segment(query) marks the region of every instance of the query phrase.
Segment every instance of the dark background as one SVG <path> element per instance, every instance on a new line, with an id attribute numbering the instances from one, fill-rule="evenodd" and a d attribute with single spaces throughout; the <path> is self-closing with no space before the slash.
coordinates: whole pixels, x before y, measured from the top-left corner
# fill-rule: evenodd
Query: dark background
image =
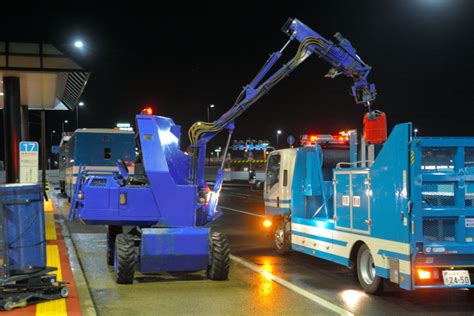
<path id="1" fill-rule="evenodd" d="M 29 9 L 11 9 L 3 7 L 0 22 L 0 39 L 51 42 L 72 55 L 92 73 L 83 97 L 86 106 L 80 109 L 80 127 L 114 127 L 117 122 L 133 122 L 133 117 L 146 104 L 153 104 L 158 114 L 171 117 L 182 126 L 183 144 L 187 145 L 187 130 L 193 121 L 206 120 L 206 106 L 216 104 L 210 116 L 215 119 L 229 108 L 242 87 L 250 81 L 265 61 L 270 53 L 281 48 L 288 38 L 280 29 L 288 17 L 296 17 L 330 40 L 337 30 L 351 41 L 360 56 L 373 67 L 369 80 L 375 83 L 378 91 L 376 108 L 387 112 L 389 127 L 401 122 L 412 121 L 421 135 L 474 135 L 473 117 L 474 65 L 474 1 L 469 0 L 313 1 L 258 2 L 224 1 L 217 4 L 199 1 L 191 5 L 186 2 L 156 2 L 146 5 L 135 2 L 124 4 L 76 3 L 67 8 L 43 3 Z M 305 133 L 332 133 L 353 128 L 361 129 L 364 107 L 356 104 L 348 92 L 352 80 L 344 77 L 333 79 L 323 78 L 330 66 L 314 56 L 259 101 L 245 114 L 238 119 L 235 139 L 267 139 L 274 143 L 277 128 L 284 130 L 279 144 L 285 143 L 287 134 L 299 135 Z M 66 131 L 75 129 L 75 112 L 47 112 L 47 130 L 61 131 L 61 121 L 68 119 Z M 33 139 L 39 137 L 39 112 L 30 116 Z M 79 53 L 71 44 L 80 37 L 87 46 Z M 293 44 L 281 60 L 285 61 L 292 57 L 297 44 Z M 210 148 L 223 145 L 222 136 Z M 59 133 L 53 142 L 59 143 Z"/>

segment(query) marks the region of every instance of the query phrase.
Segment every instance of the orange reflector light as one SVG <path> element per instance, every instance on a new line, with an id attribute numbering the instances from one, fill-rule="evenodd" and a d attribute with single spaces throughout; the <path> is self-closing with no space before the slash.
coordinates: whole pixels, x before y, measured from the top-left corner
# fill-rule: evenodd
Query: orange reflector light
<path id="1" fill-rule="evenodd" d="M 266 228 L 268 228 L 272 226 L 272 221 L 268 219 L 265 219 L 263 223 L 263 226 Z"/>
<path id="2" fill-rule="evenodd" d="M 424 280 L 432 278 L 431 277 L 431 272 L 426 270 L 421 269 L 417 269 L 417 273 L 420 280 Z"/>

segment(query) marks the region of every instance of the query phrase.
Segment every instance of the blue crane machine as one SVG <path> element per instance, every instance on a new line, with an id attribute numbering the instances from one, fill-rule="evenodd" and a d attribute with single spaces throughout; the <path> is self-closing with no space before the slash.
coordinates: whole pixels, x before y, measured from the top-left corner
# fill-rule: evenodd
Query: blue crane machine
<path id="1" fill-rule="evenodd" d="M 235 125 L 234 121 L 254 103 L 302 63 L 309 56 L 316 55 L 329 63 L 332 67 L 326 76 L 332 78 L 340 74 L 354 79 L 350 92 L 357 102 L 367 106 L 370 114 L 376 112 L 369 109 L 376 96 L 375 86 L 366 80 L 371 67 L 362 61 L 349 41 L 337 32 L 335 36 L 338 44 L 326 39 L 295 18 L 289 19 L 282 29 L 290 38 L 282 49 L 273 53 L 255 77 L 242 91 L 231 108 L 214 122 L 195 122 L 188 131 L 191 147 L 190 154 L 180 150 L 180 127 L 170 118 L 145 114 L 136 115 L 137 146 L 139 151 L 134 174 L 129 174 L 126 165 L 118 161 L 119 172 L 108 172 L 80 169 L 71 203 L 70 218 L 78 218 L 88 225 L 108 225 L 107 244 L 107 262 L 114 267 L 118 283 L 132 283 L 136 264 L 140 272 L 149 273 L 172 271 L 195 271 L 206 270 L 209 278 L 215 280 L 227 279 L 229 268 L 229 245 L 225 236 L 217 232 L 211 232 L 208 225 L 221 215 L 218 200 L 224 177 L 224 159 L 216 177 L 216 181 L 211 189 L 204 178 L 206 146 L 220 131 L 227 130 L 229 134 L 223 157 L 226 156 Z M 268 74 L 289 43 L 296 40 L 299 44 L 296 55 L 274 73 Z M 134 226 L 130 231 L 124 232 L 123 226 Z"/>

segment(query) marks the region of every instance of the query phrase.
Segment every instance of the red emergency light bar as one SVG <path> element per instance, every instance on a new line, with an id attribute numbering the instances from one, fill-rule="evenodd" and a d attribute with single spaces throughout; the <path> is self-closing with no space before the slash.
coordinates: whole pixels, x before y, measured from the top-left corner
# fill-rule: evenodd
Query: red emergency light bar
<path id="1" fill-rule="evenodd" d="M 348 131 L 343 131 L 336 135 L 323 134 L 309 135 L 302 135 L 301 138 L 301 142 L 302 146 L 313 146 L 317 143 L 347 143 L 350 139 L 350 132 Z"/>

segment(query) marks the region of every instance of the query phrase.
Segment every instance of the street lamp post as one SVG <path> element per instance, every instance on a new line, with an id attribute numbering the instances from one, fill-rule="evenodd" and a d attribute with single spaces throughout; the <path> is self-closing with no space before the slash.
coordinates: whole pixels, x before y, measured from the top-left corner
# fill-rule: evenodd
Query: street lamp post
<path id="1" fill-rule="evenodd" d="M 64 134 L 65 130 L 65 126 L 64 125 L 68 123 L 68 120 L 64 120 L 62 123 L 62 137 Z"/>
<path id="2" fill-rule="evenodd" d="M 76 106 L 76 127 L 78 130 L 79 126 L 79 108 L 83 106 L 84 106 L 84 101 L 83 103 L 82 101 L 78 103 L 78 106 Z"/>
<path id="3" fill-rule="evenodd" d="M 50 141 L 51 147 L 53 144 L 53 134 L 57 133 L 56 132 L 54 129 L 50 134 Z"/>
<path id="4" fill-rule="evenodd" d="M 49 167 L 50 171 L 52 168 L 52 164 L 53 154 L 52 150 L 53 142 L 53 134 L 57 133 L 55 132 L 57 131 L 53 130 L 52 131 L 50 134 L 50 152 Z"/>
<path id="5" fill-rule="evenodd" d="M 416 138 L 418 131 L 418 130 L 416 127 L 414 130 L 414 135 Z"/>
<path id="6" fill-rule="evenodd" d="M 208 106 L 207 109 L 207 121 L 210 122 L 210 109 L 214 108 L 215 106 L 216 105 L 212 104 Z"/>
<path id="7" fill-rule="evenodd" d="M 283 134 L 282 133 L 282 132 L 281 130 L 277 130 L 276 134 L 276 138 L 277 142 L 276 143 L 276 147 L 279 148 L 279 135 Z"/>

